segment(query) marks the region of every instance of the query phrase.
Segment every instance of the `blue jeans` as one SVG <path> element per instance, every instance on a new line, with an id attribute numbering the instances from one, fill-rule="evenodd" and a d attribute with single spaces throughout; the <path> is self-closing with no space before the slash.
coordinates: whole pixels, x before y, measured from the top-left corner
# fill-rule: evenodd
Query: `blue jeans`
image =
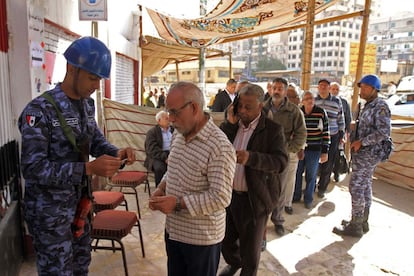
<path id="1" fill-rule="evenodd" d="M 319 164 L 319 160 L 321 153 L 320 151 L 311 151 L 305 149 L 305 156 L 303 160 L 299 160 L 297 169 L 296 174 L 295 189 L 293 199 L 293 201 L 300 201 L 302 194 L 302 176 L 305 169 L 306 169 L 305 178 L 306 182 L 306 186 L 304 194 L 304 200 L 305 204 L 312 203 L 313 199 L 313 194 L 315 189 L 317 173 Z"/>

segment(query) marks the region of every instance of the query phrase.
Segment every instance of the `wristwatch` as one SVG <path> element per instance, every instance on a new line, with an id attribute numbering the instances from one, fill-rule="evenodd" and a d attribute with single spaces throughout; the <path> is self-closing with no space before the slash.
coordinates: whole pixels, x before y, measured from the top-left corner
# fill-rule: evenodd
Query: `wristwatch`
<path id="1" fill-rule="evenodd" d="M 176 197 L 176 201 L 175 212 L 180 212 L 181 210 L 181 202 L 180 197 Z"/>

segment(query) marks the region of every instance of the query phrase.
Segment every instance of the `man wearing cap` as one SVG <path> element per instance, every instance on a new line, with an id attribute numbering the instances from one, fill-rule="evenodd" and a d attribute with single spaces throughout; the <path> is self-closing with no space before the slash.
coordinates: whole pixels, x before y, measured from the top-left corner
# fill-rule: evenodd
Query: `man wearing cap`
<path id="1" fill-rule="evenodd" d="M 328 161 L 320 164 L 320 176 L 318 184 L 318 198 L 324 198 L 328 184 L 330 183 L 330 178 L 333 168 L 336 153 L 338 149 L 339 141 L 343 139 L 344 134 L 345 124 L 341 100 L 335 96 L 331 95 L 329 91 L 330 87 L 330 81 L 326 79 L 320 79 L 318 83 L 318 94 L 315 100 L 315 105 L 320 107 L 324 109 L 328 115 L 329 123 L 329 129 L 331 141 L 328 154 Z"/>
<path id="2" fill-rule="evenodd" d="M 100 41 L 91 37 L 83 37 L 73 42 L 64 53 L 67 62 L 65 79 L 51 90 L 32 100 L 25 108 L 19 118 L 19 128 L 22 135 L 21 168 L 25 179 L 24 214 L 33 242 L 37 258 L 37 270 L 39 275 L 87 275 L 91 257 L 90 222 L 87 217 L 83 228 L 74 228 L 74 216 L 81 198 L 89 195 L 88 187 L 90 176 L 95 175 L 110 177 L 115 174 L 121 165 L 121 160 L 126 159 L 128 164 L 132 164 L 136 158 L 131 148 L 119 149 L 106 140 L 96 123 L 94 102 L 90 97 L 99 86 L 102 78 L 110 78 L 111 56 L 107 47 Z M 89 154 L 97 159 L 88 161 Z"/>

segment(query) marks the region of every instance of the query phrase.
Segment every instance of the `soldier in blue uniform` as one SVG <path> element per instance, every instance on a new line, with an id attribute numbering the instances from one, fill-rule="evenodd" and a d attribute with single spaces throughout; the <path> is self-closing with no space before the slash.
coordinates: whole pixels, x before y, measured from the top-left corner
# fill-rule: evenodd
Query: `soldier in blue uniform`
<path id="1" fill-rule="evenodd" d="M 95 175 L 109 177 L 115 174 L 120 167 L 122 159 L 128 159 L 127 164 L 133 164 L 135 157 L 132 148 L 119 149 L 107 141 L 98 127 L 94 118 L 95 109 L 94 102 L 89 96 L 100 86 L 100 79 L 110 77 L 111 56 L 107 47 L 97 39 L 90 37 L 83 37 L 73 42 L 64 53 L 67 63 L 65 79 L 53 89 L 46 92 L 54 100 L 56 107 L 42 95 L 32 100 L 25 108 L 19 118 L 19 127 L 22 137 L 21 167 L 25 180 L 24 213 L 28 228 L 33 238 L 33 242 L 37 257 L 37 269 L 39 275 L 87 275 L 91 259 L 90 222 L 86 220 L 83 234 L 78 238 L 74 237 L 71 229 L 78 203 L 85 192 L 88 176 Z M 76 144 L 70 141 L 64 132 L 57 113 L 62 115 L 73 134 Z M 83 147 L 82 154 L 75 150 L 75 145 Z M 88 162 L 89 155 L 97 158 Z"/>
<path id="2" fill-rule="evenodd" d="M 375 75 L 367 75 L 362 78 L 358 84 L 360 88 L 360 97 L 366 101 L 365 105 L 358 116 L 354 132 L 351 136 L 352 173 L 349 185 L 349 189 L 352 201 L 352 217 L 351 221 L 343 221 L 341 227 L 334 227 L 333 232 L 339 235 L 348 236 L 360 237 L 365 233 L 369 231 L 368 220 L 370 208 L 372 200 L 372 179 L 374 171 L 378 163 L 383 160 L 386 153 L 383 147 L 384 142 L 390 137 L 391 130 L 390 117 L 391 117 L 389 108 L 386 102 L 377 96 L 381 86 L 380 79 Z"/>

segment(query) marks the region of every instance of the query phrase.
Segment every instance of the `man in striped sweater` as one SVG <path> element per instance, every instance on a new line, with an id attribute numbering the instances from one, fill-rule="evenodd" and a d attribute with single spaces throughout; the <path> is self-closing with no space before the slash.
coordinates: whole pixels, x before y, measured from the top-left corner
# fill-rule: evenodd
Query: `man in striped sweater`
<path id="1" fill-rule="evenodd" d="M 315 100 L 313 94 L 307 90 L 304 94 L 302 99 L 303 105 L 301 109 L 304 114 L 307 133 L 306 146 L 304 152 L 305 152 L 303 160 L 299 160 L 296 176 L 295 188 L 293 198 L 293 202 L 300 202 L 302 195 L 302 175 L 306 168 L 306 173 L 305 177 L 306 181 L 306 187 L 304 193 L 304 206 L 308 209 L 312 208 L 313 197 L 316 181 L 317 172 L 319 163 L 325 163 L 328 159 L 328 154 L 330 139 L 328 125 L 328 118 L 325 110 L 315 105 Z"/>
<path id="2" fill-rule="evenodd" d="M 326 79 L 320 79 L 318 85 L 318 95 L 315 99 L 315 105 L 320 107 L 324 109 L 327 113 L 329 120 L 329 128 L 331 143 L 329 148 L 328 157 L 328 161 L 324 163 L 320 164 L 320 176 L 318 184 L 318 198 L 324 198 L 328 184 L 330 183 L 330 178 L 333 168 L 336 153 L 338 149 L 339 141 L 343 139 L 345 125 L 343 112 L 342 108 L 342 104 L 340 99 L 330 94 L 329 90 L 330 88 L 330 81 Z"/>

